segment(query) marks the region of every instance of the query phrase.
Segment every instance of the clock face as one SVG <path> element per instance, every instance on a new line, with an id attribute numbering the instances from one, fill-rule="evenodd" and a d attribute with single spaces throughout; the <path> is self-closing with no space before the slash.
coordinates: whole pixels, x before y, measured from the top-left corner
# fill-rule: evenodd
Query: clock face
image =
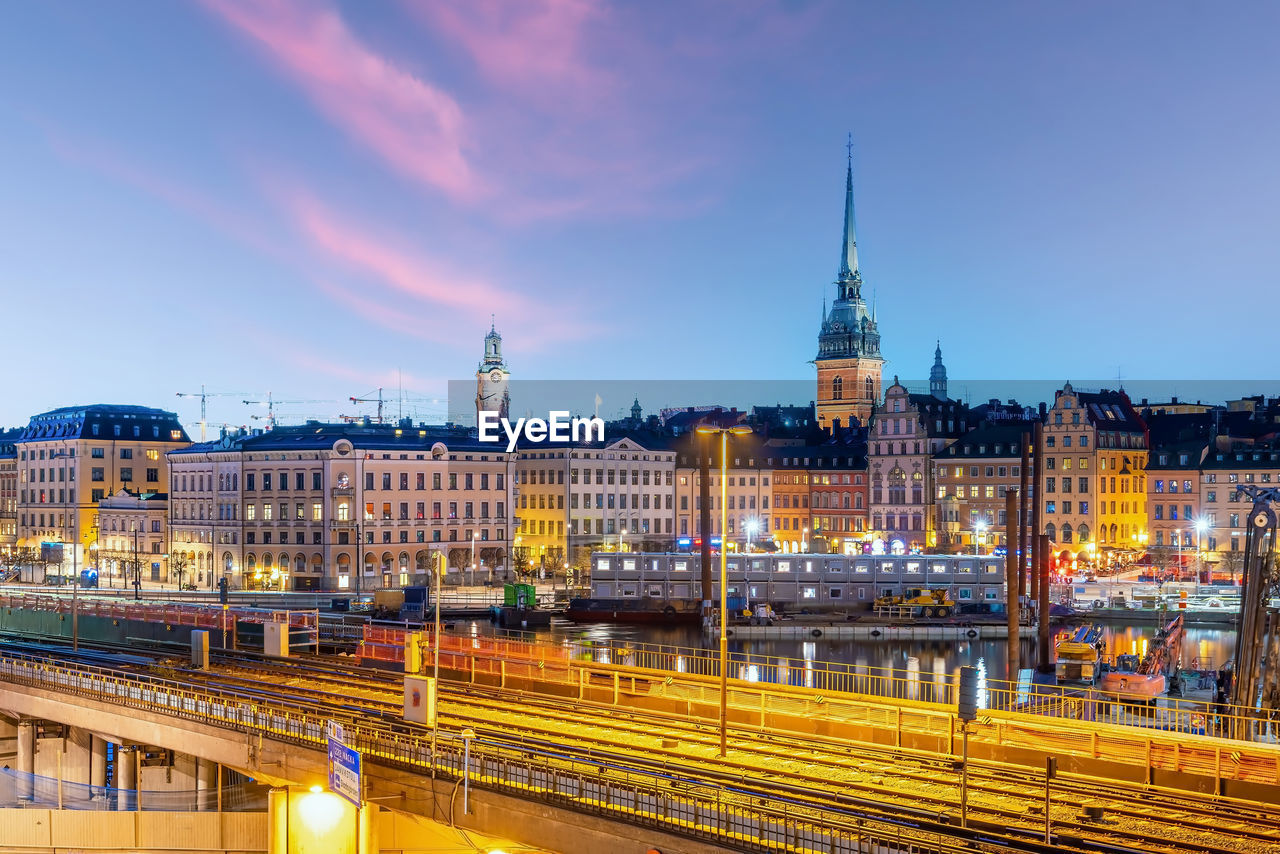
<path id="1" fill-rule="evenodd" d="M 492 382 L 496 383 L 501 381 L 503 377 L 501 370 L 495 369 L 489 373 L 489 377 Z"/>

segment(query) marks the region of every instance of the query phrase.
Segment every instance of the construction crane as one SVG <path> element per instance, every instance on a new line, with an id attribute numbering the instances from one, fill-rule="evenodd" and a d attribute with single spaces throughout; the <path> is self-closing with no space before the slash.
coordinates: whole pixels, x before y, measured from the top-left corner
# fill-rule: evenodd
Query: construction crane
<path id="1" fill-rule="evenodd" d="M 377 388 L 377 397 L 349 397 L 351 403 L 359 403 L 368 402 L 377 404 L 377 412 L 376 421 L 379 425 L 383 423 L 383 409 L 384 405 L 383 388 Z"/>
<path id="2" fill-rule="evenodd" d="M 332 401 L 320 400 L 282 400 L 274 399 L 271 392 L 267 392 L 265 400 L 243 400 L 244 405 L 267 405 L 267 414 L 264 419 L 268 421 L 268 429 L 275 429 L 277 416 L 274 408 L 278 405 L 290 405 L 324 403 L 328 403 Z M 251 415 L 251 419 L 260 420 L 264 416 Z"/>
<path id="3" fill-rule="evenodd" d="M 1274 714 L 1280 710 L 1280 573 L 1277 568 L 1275 550 L 1277 527 L 1276 503 L 1280 503 L 1280 488 L 1240 484 L 1236 493 L 1252 499 L 1253 505 L 1247 517 L 1243 581 L 1241 592 L 1242 609 L 1231 676 L 1231 700 L 1233 704 Z"/>
<path id="4" fill-rule="evenodd" d="M 200 400 L 201 414 L 200 425 L 200 438 L 203 443 L 206 439 L 207 417 L 207 398 L 219 396 L 239 396 L 245 394 L 241 392 L 216 392 L 210 393 L 206 391 L 206 387 L 202 384 L 200 393 L 175 393 L 179 397 L 198 397 Z"/>

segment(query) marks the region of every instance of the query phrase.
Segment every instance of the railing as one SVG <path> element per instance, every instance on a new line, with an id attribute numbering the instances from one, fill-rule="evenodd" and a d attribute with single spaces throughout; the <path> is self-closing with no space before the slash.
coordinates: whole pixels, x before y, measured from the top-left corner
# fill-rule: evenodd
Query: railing
<path id="1" fill-rule="evenodd" d="M 347 743 L 378 763 L 420 771 L 434 767 L 437 774 L 454 779 L 466 777 L 472 784 L 631 823 L 663 829 L 677 834 L 766 851 L 783 849 L 851 854 L 882 846 L 887 850 L 955 852 L 970 850 L 949 840 L 942 823 L 911 818 L 900 822 L 889 820 L 887 809 L 865 815 L 853 808 L 837 808 L 770 791 L 737 777 L 726 785 L 682 775 L 657 762 L 654 769 L 628 763 L 623 755 L 598 754 L 586 759 L 573 753 L 487 737 L 464 742 L 459 734 L 441 731 L 434 755 L 428 729 L 409 725 L 385 725 L 343 718 L 336 710 L 284 699 L 270 700 L 227 689 L 200 690 L 174 680 L 131 674 L 123 675 L 101 668 L 12 655 L 0 656 L 0 672 L 10 681 L 263 735 L 272 739 L 324 750 L 327 720 L 343 722 Z"/>
<path id="2" fill-rule="evenodd" d="M 0 770 L 0 808 L 47 808 L 101 811 L 212 811 L 220 809 L 228 812 L 261 811 L 267 808 L 267 786 L 256 783 L 245 783 L 222 787 L 221 794 L 216 790 L 154 791 L 137 791 L 65 781 L 4 768 Z"/>
<path id="3" fill-rule="evenodd" d="M 115 620 L 128 620 L 207 629 L 232 629 L 237 621 L 251 623 L 288 622 L 292 630 L 304 630 L 314 638 L 319 629 L 318 613 L 314 610 L 279 610 L 211 604 L 196 604 L 156 601 L 136 601 L 125 598 L 82 597 L 77 600 L 59 594 L 0 592 L 0 608 L 28 610 L 64 614 L 75 612 L 81 617 L 100 617 Z"/>
<path id="4" fill-rule="evenodd" d="M 1164 705 L 1152 706 L 1146 695 L 1103 692 L 1093 689 L 1018 683 L 979 674 L 984 708 L 1024 715 L 1066 718 L 1193 735 L 1207 735 L 1266 743 L 1280 743 L 1280 721 L 1274 722 L 1248 707 L 1165 698 Z M 729 654 L 730 678 L 747 683 L 807 689 L 825 695 L 845 695 L 922 703 L 949 710 L 955 707 L 958 695 L 958 672 L 924 671 L 733 652 Z M 559 643 L 531 639 L 530 632 L 498 632 L 493 637 L 443 636 L 442 663 L 457 654 L 485 660 L 597 663 L 647 671 L 719 678 L 718 651 L 651 644 L 566 639 Z M 375 636 L 368 636 L 357 655 L 364 660 L 403 663 L 404 629 L 388 625 Z M 431 624 L 426 624 L 424 637 L 429 647 Z"/>

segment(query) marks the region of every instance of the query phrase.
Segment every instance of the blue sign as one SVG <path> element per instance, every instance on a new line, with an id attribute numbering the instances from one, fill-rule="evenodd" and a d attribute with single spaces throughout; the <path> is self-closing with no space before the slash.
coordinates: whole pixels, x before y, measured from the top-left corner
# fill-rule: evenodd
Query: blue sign
<path id="1" fill-rule="evenodd" d="M 361 756 L 359 752 L 346 746 L 342 741 L 330 736 L 328 740 L 328 784 L 331 791 L 349 801 L 358 808 L 361 806 Z"/>

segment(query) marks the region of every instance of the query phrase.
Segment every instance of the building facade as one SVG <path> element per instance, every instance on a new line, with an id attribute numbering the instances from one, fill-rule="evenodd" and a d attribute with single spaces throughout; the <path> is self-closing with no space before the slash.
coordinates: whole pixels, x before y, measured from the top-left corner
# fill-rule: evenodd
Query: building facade
<path id="1" fill-rule="evenodd" d="M 937 545 L 934 509 L 934 457 L 948 443 L 966 433 L 969 427 L 968 409 L 958 401 L 939 399 L 929 394 L 913 394 L 895 378 L 894 383 L 886 389 L 884 401 L 873 417 L 868 438 L 868 474 L 870 490 L 870 537 L 874 549 L 896 553 L 934 549 Z"/>
<path id="2" fill-rule="evenodd" d="M 709 436 L 704 445 L 696 433 L 681 438 L 676 453 L 676 527 L 679 538 L 698 539 L 708 534 L 714 541 L 721 536 L 731 549 L 744 550 L 749 540 L 758 541 L 772 529 L 772 471 L 767 458 L 778 451 L 766 447 L 759 437 L 751 434 L 731 437 L 728 442 L 727 483 L 721 483 L 721 443 L 718 436 Z M 710 532 L 701 530 L 701 512 L 699 458 L 705 447 L 709 464 Z M 727 530 L 722 531 L 722 516 L 727 512 Z M 722 499 L 722 491 L 727 491 L 727 504 Z"/>
<path id="3" fill-rule="evenodd" d="M 816 418 L 819 426 L 827 430 L 838 424 L 848 427 L 855 422 L 865 426 L 869 421 L 881 390 L 881 377 L 884 361 L 881 356 L 880 341 L 874 310 L 869 310 L 862 292 L 863 284 L 858 262 L 853 202 L 851 158 L 847 166 L 843 245 L 836 285 L 837 293 L 829 313 L 824 305 L 815 363 L 817 374 Z"/>
<path id="4" fill-rule="evenodd" d="M 98 570 L 98 586 L 109 588 L 128 588 L 137 583 L 180 584 L 179 578 L 172 573 L 169 559 L 168 496 L 162 493 L 134 493 L 122 488 L 98 503 L 98 529 L 96 539 L 90 545 L 91 565 Z M 191 581 L 185 577 L 180 583 Z"/>
<path id="5" fill-rule="evenodd" d="M 1204 524 L 1201 530 L 1193 530 L 1194 537 L 1190 544 L 1208 561 L 1217 564 L 1219 571 L 1239 579 L 1242 575 L 1248 516 L 1253 502 L 1239 490 L 1241 486 L 1250 485 L 1273 487 L 1280 485 L 1280 440 L 1273 438 L 1258 440 L 1244 440 L 1221 437 L 1207 451 L 1200 470 L 1200 508 Z"/>
<path id="6" fill-rule="evenodd" d="M 998 546 L 1006 546 L 1006 497 L 1009 490 L 1020 488 L 1022 453 L 1032 434 L 1033 425 L 1025 421 L 980 422 L 974 429 L 953 441 L 933 456 L 936 511 L 937 543 L 939 551 L 973 551 L 985 553 Z"/>
<path id="7" fill-rule="evenodd" d="M 64 571 L 85 566 L 88 546 L 98 538 L 98 503 L 123 489 L 133 493 L 168 493 L 167 451 L 190 444 L 186 433 L 174 413 L 146 407 L 123 405 L 95 405 L 57 409 L 34 416 L 15 442 L 18 456 L 17 547 L 38 548 L 60 543 Z"/>
<path id="8" fill-rule="evenodd" d="M 1043 527 L 1060 559 L 1076 559 L 1085 551 L 1090 558 L 1101 558 L 1106 551 L 1138 551 L 1146 548 L 1150 539 L 1146 518 L 1148 446 L 1147 427 L 1123 391 L 1078 392 L 1068 382 L 1056 395 L 1044 428 L 1044 469 L 1038 477 Z"/>
<path id="9" fill-rule="evenodd" d="M 6 430 L 0 430 L 0 571 L 7 571 L 11 564 L 11 558 L 17 543 L 18 503 L 18 454 L 16 442 L 22 431 L 20 427 Z"/>
<path id="10" fill-rule="evenodd" d="M 517 556 L 524 566 L 547 573 L 564 571 L 567 565 L 586 567 L 587 555 L 596 550 L 660 550 L 674 547 L 675 452 L 669 439 L 655 434 L 634 433 L 608 437 L 602 442 L 555 445 L 544 444 L 530 445 L 518 451 L 516 508 L 517 522 Z"/>
<path id="11" fill-rule="evenodd" d="M 512 456 L 461 431 L 426 427 L 311 423 L 196 445 L 169 455 L 178 490 L 172 495 L 174 552 L 188 557 L 200 583 L 212 586 L 223 576 L 233 588 L 315 589 L 353 591 L 423 582 L 433 566 L 445 565 L 450 582 L 485 582 L 508 570 L 512 529 Z"/>

